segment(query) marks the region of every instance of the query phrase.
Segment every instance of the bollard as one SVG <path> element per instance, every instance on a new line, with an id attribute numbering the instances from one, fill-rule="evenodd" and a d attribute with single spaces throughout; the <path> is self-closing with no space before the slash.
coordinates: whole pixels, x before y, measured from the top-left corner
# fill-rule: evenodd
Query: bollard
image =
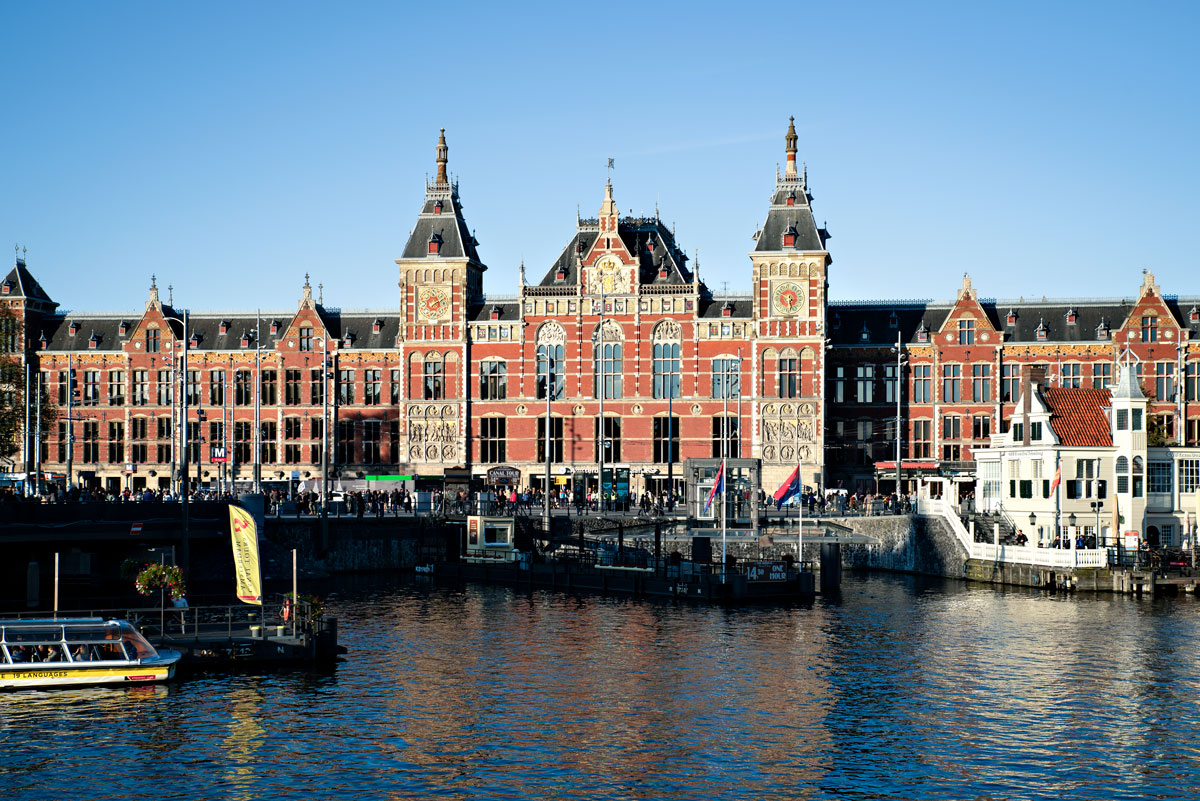
<path id="1" fill-rule="evenodd" d="M 820 578 L 822 591 L 835 590 L 840 587 L 842 572 L 840 549 L 840 544 L 827 542 L 820 545 Z"/>

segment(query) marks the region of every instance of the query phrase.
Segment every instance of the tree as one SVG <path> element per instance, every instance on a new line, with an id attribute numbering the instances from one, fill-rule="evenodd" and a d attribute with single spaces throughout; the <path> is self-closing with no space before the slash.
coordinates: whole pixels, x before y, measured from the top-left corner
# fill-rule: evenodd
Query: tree
<path id="1" fill-rule="evenodd" d="M 22 341 L 21 322 L 8 305 L 0 306 L 0 460 L 11 463 L 11 459 L 21 452 L 21 438 L 25 423 L 25 402 L 26 382 L 25 367 L 22 358 Z M 47 433 L 57 417 L 57 409 L 50 404 L 47 388 L 43 386 L 41 394 L 42 431 Z M 33 412 L 31 408 L 31 425 Z"/>

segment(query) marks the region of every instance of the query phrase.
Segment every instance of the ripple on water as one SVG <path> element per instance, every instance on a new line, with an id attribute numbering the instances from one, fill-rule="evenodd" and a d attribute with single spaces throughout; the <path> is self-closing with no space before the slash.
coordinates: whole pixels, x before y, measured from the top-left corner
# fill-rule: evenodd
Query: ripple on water
<path id="1" fill-rule="evenodd" d="M 0 697 L 0 798 L 140 798 L 152 794 L 191 799 L 295 797 L 665 799 L 758 798 L 1195 798 L 1200 795 L 1198 684 L 1200 605 L 1190 600 L 1141 602 L 1103 596 L 1066 598 L 904 578 L 850 578 L 840 597 L 794 608 L 725 609 L 474 587 L 451 589 L 412 584 L 357 589 L 328 604 L 352 653 L 334 672 L 196 677 L 167 687 L 11 693 Z"/>

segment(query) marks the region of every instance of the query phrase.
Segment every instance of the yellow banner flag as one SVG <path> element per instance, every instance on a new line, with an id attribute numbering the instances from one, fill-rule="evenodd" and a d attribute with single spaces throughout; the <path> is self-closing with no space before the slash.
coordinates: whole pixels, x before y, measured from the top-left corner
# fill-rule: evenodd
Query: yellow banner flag
<path id="1" fill-rule="evenodd" d="M 230 505 L 229 509 L 230 513 L 230 526 L 238 597 L 241 601 L 262 606 L 261 575 L 259 561 L 257 531 L 254 517 L 244 509 Z"/>

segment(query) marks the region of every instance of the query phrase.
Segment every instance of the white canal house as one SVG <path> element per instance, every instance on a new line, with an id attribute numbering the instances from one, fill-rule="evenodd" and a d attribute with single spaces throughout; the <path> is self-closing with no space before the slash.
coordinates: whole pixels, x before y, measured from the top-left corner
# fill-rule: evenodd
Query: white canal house
<path id="1" fill-rule="evenodd" d="M 1051 548 L 1061 536 L 1066 548 L 1075 548 L 1081 543 L 1097 557 L 1086 561 L 1090 563 L 1103 559 L 1097 549 L 1144 544 L 1193 548 L 1200 501 L 1200 447 L 1179 447 L 1167 442 L 1152 445 L 1147 426 L 1147 401 L 1137 381 L 1137 365 L 1123 364 L 1118 383 L 1111 389 L 1047 388 L 1036 372 L 1025 385 L 1020 404 L 1006 432 L 992 435 L 990 448 L 976 451 L 979 511 L 1002 515 L 1009 525 L 1025 534 L 1029 547 Z M 1026 549 L 1003 548 L 1010 555 Z M 1061 479 L 1056 486 L 1055 475 L 1061 466 Z"/>

